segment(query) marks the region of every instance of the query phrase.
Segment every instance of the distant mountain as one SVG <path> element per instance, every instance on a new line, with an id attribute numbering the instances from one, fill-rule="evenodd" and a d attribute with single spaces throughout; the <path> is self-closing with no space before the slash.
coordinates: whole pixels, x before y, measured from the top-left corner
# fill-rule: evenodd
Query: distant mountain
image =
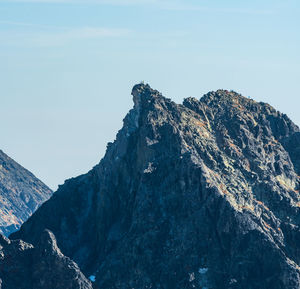
<path id="1" fill-rule="evenodd" d="M 0 232 L 7 236 L 11 233 L 19 229 L 23 222 L 27 220 L 38 207 L 52 195 L 52 191 L 31 173 L 5 154 L 4 152 L 0 150 Z"/>
<path id="2" fill-rule="evenodd" d="M 114 143 L 109 143 L 106 154 L 99 164 L 86 174 L 69 180 L 23 224 L 20 230 L 12 235 L 10 239 L 22 239 L 42 253 L 45 242 L 40 241 L 47 228 L 53 232 L 45 235 L 57 238 L 57 243 L 63 254 L 76 261 L 83 273 L 93 281 L 93 288 L 102 289 L 152 288 L 171 289 L 201 289 L 295 289 L 300 287 L 300 130 L 287 116 L 277 111 L 268 104 L 256 102 L 232 91 L 220 90 L 208 93 L 200 99 L 188 98 L 181 104 L 176 104 L 145 84 L 138 84 L 133 89 L 134 108 L 127 115 Z M 22 269 L 7 271 L 10 267 L 4 266 L 9 258 L 3 249 L 0 253 L 0 276 L 4 289 L 16 288 L 11 285 L 13 278 L 22 278 Z M 45 257 L 51 276 L 60 273 L 65 263 L 51 262 Z M 23 282 L 35 282 L 35 268 L 29 268 Z M 13 256 L 19 260 L 22 252 L 15 250 Z M 41 271 L 40 279 L 46 278 L 45 271 Z M 81 288 L 89 288 L 89 284 L 83 282 Z M 39 286 L 32 283 L 32 288 L 49 288 Z M 37 260 L 32 252 L 28 257 Z M 64 284 L 63 288 L 68 289 L 74 288 Z"/>

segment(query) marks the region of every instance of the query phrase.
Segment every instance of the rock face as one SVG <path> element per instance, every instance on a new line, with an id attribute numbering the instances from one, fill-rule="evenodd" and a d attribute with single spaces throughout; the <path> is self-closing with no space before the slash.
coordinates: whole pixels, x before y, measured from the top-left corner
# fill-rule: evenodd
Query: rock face
<path id="1" fill-rule="evenodd" d="M 0 236 L 0 281 L 2 278 L 2 289 L 9 288 L 27 289 L 31 288 L 38 289 L 92 289 L 91 282 L 87 280 L 78 267 L 72 260 L 64 256 L 57 247 L 56 240 L 52 232 L 45 230 L 42 234 L 36 247 L 21 240 L 11 241 Z"/>
<path id="2" fill-rule="evenodd" d="M 0 232 L 7 236 L 11 233 L 19 229 L 22 223 L 27 220 L 38 207 L 45 201 L 50 198 L 52 191 L 31 173 L 6 155 L 3 151 L 0 150 Z"/>
<path id="3" fill-rule="evenodd" d="M 47 228 L 53 232 L 63 253 L 73 259 L 87 276 L 95 275 L 94 287 L 103 289 L 116 288 L 196 288 L 293 289 L 300 288 L 300 194 L 300 130 L 287 116 L 280 113 L 267 104 L 255 102 L 236 93 L 223 90 L 208 93 L 199 100 L 192 98 L 185 99 L 182 105 L 176 104 L 148 86 L 140 83 L 133 88 L 134 107 L 127 115 L 114 143 L 109 143 L 105 157 L 88 173 L 65 182 L 48 202 L 43 204 L 12 238 L 20 238 L 36 246 L 39 242 L 41 233 Z"/>

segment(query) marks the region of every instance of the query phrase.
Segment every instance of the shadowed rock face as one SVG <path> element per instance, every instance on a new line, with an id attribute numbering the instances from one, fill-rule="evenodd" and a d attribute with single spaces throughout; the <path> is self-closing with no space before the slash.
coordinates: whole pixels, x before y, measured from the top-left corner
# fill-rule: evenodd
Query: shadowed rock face
<path id="1" fill-rule="evenodd" d="M 0 150 L 0 232 L 7 236 L 11 233 L 19 229 L 22 223 L 27 220 L 38 207 L 45 201 L 50 198 L 52 191 L 32 174 L 17 163 Z"/>
<path id="2" fill-rule="evenodd" d="M 299 128 L 285 116 L 266 104 L 247 99 L 236 93 L 223 90 L 209 93 L 200 99 L 189 98 L 179 105 L 164 97 L 157 91 L 142 83 L 133 87 L 134 107 L 127 115 L 114 143 L 109 143 L 105 157 L 89 173 L 67 181 L 11 238 L 20 238 L 35 245 L 39 242 L 40 234 L 47 228 L 54 232 L 63 253 L 76 261 L 85 274 L 96 276 L 95 288 L 199 288 L 294 289 L 300 287 L 299 213 L 300 207 L 299 185 L 300 165 L 300 145 Z"/>
<path id="3" fill-rule="evenodd" d="M 55 237 L 52 232 L 45 230 L 42 234 L 38 243 L 35 247 L 33 245 L 20 240 L 9 241 L 1 236 L 0 263 L 0 279 L 2 283 L 2 289 L 18 288 L 19 289 L 63 289 L 92 289 L 92 285 L 81 272 L 77 264 L 67 257 L 63 255 L 57 246 Z"/>

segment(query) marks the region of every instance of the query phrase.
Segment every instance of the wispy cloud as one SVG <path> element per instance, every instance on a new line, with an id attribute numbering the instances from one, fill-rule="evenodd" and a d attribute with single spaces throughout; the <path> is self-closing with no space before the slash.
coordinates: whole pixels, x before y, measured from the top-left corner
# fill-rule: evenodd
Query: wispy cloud
<path id="1" fill-rule="evenodd" d="M 230 7 L 226 8 L 217 6 L 206 6 L 195 4 L 191 4 L 187 2 L 177 1 L 162 1 L 158 3 L 156 3 L 159 7 L 160 8 L 166 10 L 181 11 L 202 12 L 209 12 L 228 14 L 242 14 L 263 15 L 272 14 L 275 12 L 272 10 L 255 9 L 247 8 L 240 8 Z"/>
<path id="2" fill-rule="evenodd" d="M 39 24 L 38 25 L 36 24 L 23 22 L 15 21 L 0 20 L 0 24 L 8 26 L 22 27 L 29 28 L 27 27 L 38 28 L 51 29 L 55 28 L 55 27 L 55 26 Z M 66 27 L 56 27 L 57 28 L 68 28 Z"/>
<path id="3" fill-rule="evenodd" d="M 243 9 L 239 8 L 222 8 L 224 9 L 219 9 L 219 12 L 227 13 L 232 14 L 241 14 L 258 15 L 270 15 L 275 13 L 275 11 L 270 9 L 271 10 L 265 9 L 267 10 L 259 9 L 253 9 L 247 8 Z"/>
<path id="4" fill-rule="evenodd" d="M 122 6 L 140 6 L 147 5 L 155 7 L 162 10 L 179 11 L 203 11 L 220 13 L 237 14 L 241 14 L 264 15 L 273 14 L 275 11 L 271 10 L 244 8 L 238 8 L 232 7 L 224 8 L 216 6 L 195 4 L 187 1 L 179 0 L 1 0 L 4 2 L 30 3 L 44 3 L 53 4 L 57 3 L 72 4 L 92 4 L 99 5 Z"/>
<path id="5" fill-rule="evenodd" d="M 0 24 L 8 25 L 17 26 L 21 26 L 25 27 L 24 26 L 28 27 L 33 26 L 32 24 L 28 23 L 14 21 L 10 21 L 0 20 Z"/>
<path id="6" fill-rule="evenodd" d="M 62 46 L 70 43 L 82 40 L 92 40 L 108 38 L 114 38 L 125 37 L 131 34 L 132 31 L 127 29 L 108 28 L 98 27 L 80 27 L 76 28 L 56 27 L 38 25 L 34 25 L 29 23 L 16 22 L 4 21 L 0 21 L 0 23 L 15 26 L 29 27 L 33 27 L 35 29 L 16 30 L 12 29 L 0 31 L 0 36 L 3 41 L 3 45 L 24 45 L 44 47 L 58 46 Z"/>
<path id="7" fill-rule="evenodd" d="M 118 37 L 122 37 L 128 35 L 131 31 L 124 29 L 117 29 L 93 27 L 84 27 L 82 28 L 64 29 L 64 31 L 48 33 L 49 34 L 39 34 L 34 40 L 35 43 L 42 46 L 52 46 L 63 45 L 68 43 L 72 41 L 92 39 L 107 38 Z"/>
<path id="8" fill-rule="evenodd" d="M 2 0 L 2 2 L 8 2 L 29 3 L 56 3 L 77 4 L 82 3 L 93 4 L 97 4 L 118 5 L 140 5 L 158 3 L 160 2 L 157 0 Z M 163 1 L 165 0 L 160 0 Z"/>

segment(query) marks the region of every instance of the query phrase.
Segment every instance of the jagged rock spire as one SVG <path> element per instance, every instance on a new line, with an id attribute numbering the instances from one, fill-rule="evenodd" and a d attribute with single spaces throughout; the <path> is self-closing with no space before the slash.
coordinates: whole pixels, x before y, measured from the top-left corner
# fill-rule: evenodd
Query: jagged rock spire
<path id="1" fill-rule="evenodd" d="M 145 84 L 139 84 L 133 88 L 134 107 L 127 115 L 115 141 L 108 146 L 107 153 L 101 162 L 88 173 L 68 181 L 22 227 L 14 236 L 37 245 L 42 231 L 47 228 L 54 232 L 61 252 L 75 260 L 86 275 L 96 276 L 95 283 L 100 289 L 117 288 L 159 288 L 172 289 L 176 288 L 253 289 L 294 289 L 300 287 L 300 252 L 298 247 L 300 232 L 300 170 L 300 145 L 299 128 L 287 117 L 268 105 L 250 100 L 234 92 L 223 90 L 209 93 L 201 99 L 188 98 L 182 104 L 176 104 Z"/>

